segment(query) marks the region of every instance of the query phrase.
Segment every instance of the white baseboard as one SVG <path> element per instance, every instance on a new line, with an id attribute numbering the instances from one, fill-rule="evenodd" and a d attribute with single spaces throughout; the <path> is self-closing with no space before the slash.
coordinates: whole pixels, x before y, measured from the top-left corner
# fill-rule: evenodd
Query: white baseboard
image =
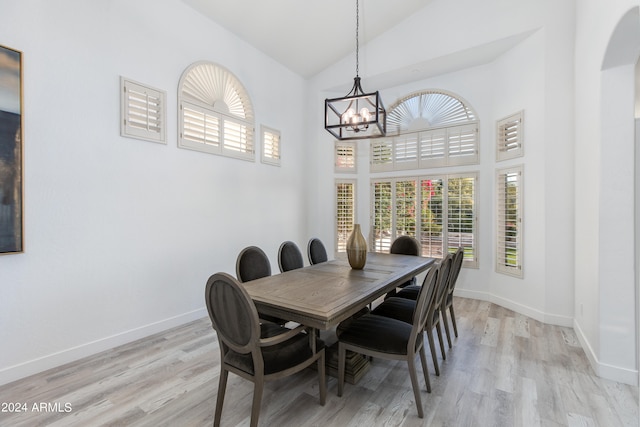
<path id="1" fill-rule="evenodd" d="M 544 323 L 560 326 L 569 327 L 573 327 L 573 318 L 568 316 L 546 313 L 522 304 L 484 292 L 471 291 L 462 289 L 455 289 L 455 295 L 484 301 L 488 301 L 522 314 Z"/>
<path id="2" fill-rule="evenodd" d="M 601 363 L 596 356 L 588 341 L 577 323 L 572 317 L 561 315 L 556 315 L 542 312 L 536 309 L 484 292 L 471 291 L 462 289 L 455 289 L 455 295 L 458 296 L 491 302 L 544 323 L 560 326 L 573 328 L 580 343 L 592 367 L 597 375 L 602 378 L 634 386 L 639 386 L 639 372 L 636 370 L 631 370 Z"/>
<path id="3" fill-rule="evenodd" d="M 116 347 L 195 320 L 208 316 L 206 308 L 203 308 L 179 315 L 137 328 L 81 345 L 9 367 L 0 370 L 0 385 L 4 385 L 22 378 L 48 370 Z"/>
<path id="4" fill-rule="evenodd" d="M 632 370 L 601 363 L 590 345 L 578 323 L 574 321 L 573 328 L 580 343 L 587 356 L 590 363 L 596 374 L 600 377 L 610 380 L 638 387 L 640 378 L 638 370 Z"/>

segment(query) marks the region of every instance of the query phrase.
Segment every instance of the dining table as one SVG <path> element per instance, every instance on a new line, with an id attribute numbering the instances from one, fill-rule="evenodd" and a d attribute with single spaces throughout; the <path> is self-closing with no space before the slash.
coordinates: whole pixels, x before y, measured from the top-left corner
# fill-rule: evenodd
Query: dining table
<path id="1" fill-rule="evenodd" d="M 256 305 L 259 313 L 295 322 L 310 328 L 312 336 L 316 336 L 316 331 L 333 331 L 342 322 L 359 313 L 376 300 L 406 281 L 429 269 L 436 262 L 434 258 L 408 255 L 368 252 L 364 269 L 352 269 L 345 254 L 341 254 L 334 259 L 321 263 L 250 281 L 243 284 Z M 347 360 L 347 381 L 354 383 L 368 368 L 368 362 L 365 358 L 353 356 Z M 337 360 L 333 357 L 327 357 L 327 365 L 330 375 L 337 370 Z M 311 345 L 315 348 L 315 338 Z"/>

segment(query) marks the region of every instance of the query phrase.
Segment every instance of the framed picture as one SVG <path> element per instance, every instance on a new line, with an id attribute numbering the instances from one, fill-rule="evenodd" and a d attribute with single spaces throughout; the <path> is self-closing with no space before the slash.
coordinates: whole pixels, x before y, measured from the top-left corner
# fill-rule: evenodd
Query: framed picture
<path id="1" fill-rule="evenodd" d="M 23 148 L 22 65 L 22 53 L 0 45 L 0 255 L 23 252 Z"/>

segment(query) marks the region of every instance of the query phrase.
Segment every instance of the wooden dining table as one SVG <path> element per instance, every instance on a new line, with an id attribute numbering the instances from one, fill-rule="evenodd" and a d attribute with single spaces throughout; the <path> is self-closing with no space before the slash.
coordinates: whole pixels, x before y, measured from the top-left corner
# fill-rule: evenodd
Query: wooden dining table
<path id="1" fill-rule="evenodd" d="M 364 269 L 358 270 L 351 268 L 345 255 L 329 261 L 250 281 L 243 284 L 256 305 L 259 313 L 281 318 L 307 326 L 315 330 L 332 330 L 341 322 L 349 318 L 383 295 L 415 276 L 429 269 L 436 262 L 434 258 L 415 256 L 368 252 Z M 346 361 L 363 365 L 351 368 L 347 367 L 347 382 L 356 382 L 358 376 L 364 372 L 363 363 L 369 363 L 358 358 L 355 362 Z M 336 362 L 328 359 L 329 374 L 337 367 Z"/>

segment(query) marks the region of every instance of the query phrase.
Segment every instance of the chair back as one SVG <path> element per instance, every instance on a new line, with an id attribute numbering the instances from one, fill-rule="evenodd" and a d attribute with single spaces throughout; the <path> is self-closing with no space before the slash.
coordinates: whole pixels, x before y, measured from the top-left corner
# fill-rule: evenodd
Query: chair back
<path id="1" fill-rule="evenodd" d="M 439 264 L 439 272 L 437 284 L 436 288 L 437 288 L 433 306 L 431 310 L 435 311 L 439 309 L 446 294 L 448 290 L 448 283 L 452 261 L 452 254 L 449 253 L 443 258 Z"/>
<path id="2" fill-rule="evenodd" d="M 452 294 L 454 290 L 457 280 L 458 276 L 460 272 L 464 257 L 464 249 L 461 245 L 456 251 L 453 257 L 448 284 L 448 289 L 447 294 Z"/>
<path id="3" fill-rule="evenodd" d="M 312 265 L 328 261 L 327 253 L 324 245 L 320 239 L 316 238 L 311 238 L 308 243 L 307 248 L 308 255 L 309 261 Z"/>
<path id="4" fill-rule="evenodd" d="M 399 237 L 395 239 L 391 246 L 390 251 L 391 254 L 398 254 L 418 256 L 420 253 L 420 245 L 418 241 L 413 237 L 404 235 Z"/>
<path id="5" fill-rule="evenodd" d="M 216 273 L 208 279 L 205 290 L 205 299 L 207 308 L 213 327 L 216 331 L 221 342 L 238 353 L 246 354 L 258 349 L 260 337 L 260 324 L 257 310 L 251 298 L 244 288 L 237 280 L 227 273 Z"/>
<path id="6" fill-rule="evenodd" d="M 440 267 L 436 265 L 430 268 L 419 291 L 413 316 L 413 328 L 420 334 L 425 328 L 430 313 L 432 313 L 431 309 L 434 303 L 439 281 Z"/>
<path id="7" fill-rule="evenodd" d="M 249 246 L 241 251 L 237 259 L 236 266 L 236 271 L 237 279 L 242 283 L 261 278 L 271 276 L 271 268 L 269 260 L 265 253 L 259 248 L 255 246 Z"/>
<path id="8" fill-rule="evenodd" d="M 278 261 L 279 267 L 281 272 L 284 272 L 300 268 L 302 268 L 304 265 L 302 254 L 299 248 L 294 242 L 290 241 L 285 241 L 280 245 L 278 252 Z"/>

